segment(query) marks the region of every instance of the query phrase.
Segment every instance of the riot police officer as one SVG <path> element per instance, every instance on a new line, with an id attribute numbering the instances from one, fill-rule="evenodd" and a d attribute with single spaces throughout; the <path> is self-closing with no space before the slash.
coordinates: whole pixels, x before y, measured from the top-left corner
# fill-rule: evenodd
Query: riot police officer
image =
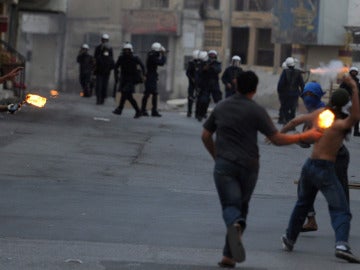
<path id="1" fill-rule="evenodd" d="M 214 50 L 210 50 L 208 53 L 208 59 L 202 66 L 200 73 L 200 92 L 197 99 L 197 113 L 196 117 L 198 121 L 202 121 L 202 119 L 206 118 L 207 110 L 209 106 L 210 102 L 210 95 L 215 103 L 218 103 L 222 98 L 222 94 L 220 89 L 219 80 L 219 75 L 222 69 L 221 64 L 217 59 L 217 52 Z"/>
<path id="2" fill-rule="evenodd" d="M 133 94 L 135 91 L 135 85 L 140 82 L 138 77 L 145 73 L 145 67 L 139 57 L 133 55 L 133 47 L 131 43 L 125 43 L 122 50 L 122 54 L 118 58 L 116 62 L 114 70 L 115 74 L 115 79 L 120 81 L 119 91 L 121 92 L 121 96 L 119 104 L 117 108 L 112 112 L 115 114 L 121 115 L 126 100 L 128 100 L 135 110 L 135 114 L 134 118 L 139 118 L 141 115 L 140 110 L 135 99 L 134 100 Z M 139 74 L 139 68 L 140 68 L 142 74 Z M 120 70 L 120 78 L 119 75 L 119 68 Z"/>
<path id="3" fill-rule="evenodd" d="M 278 124 L 285 124 L 294 118 L 296 113 L 296 109 L 298 105 L 298 100 L 304 88 L 304 83 L 302 75 L 300 70 L 295 68 L 295 59 L 292 57 L 288 57 L 285 61 L 287 68 L 283 70 L 280 76 L 278 83 L 277 90 L 279 97 L 280 103 L 279 118 Z"/>
<path id="4" fill-rule="evenodd" d="M 160 43 L 156 42 L 152 44 L 151 49 L 148 53 L 146 63 L 146 68 L 147 72 L 146 74 L 145 89 L 144 94 L 142 99 L 142 103 L 141 110 L 142 116 L 149 116 L 146 109 L 147 101 L 150 95 L 152 95 L 152 105 L 151 116 L 156 117 L 161 117 L 161 114 L 159 114 L 157 106 L 158 100 L 158 91 L 157 87 L 158 75 L 157 70 L 158 66 L 163 66 L 166 62 L 165 49 Z"/>
<path id="5" fill-rule="evenodd" d="M 107 92 L 110 73 L 114 66 L 113 51 L 110 45 L 108 44 L 109 40 L 109 34 L 103 34 L 101 39 L 101 43 L 95 49 L 94 57 L 96 63 L 95 67 L 96 83 L 96 95 L 97 99 L 96 104 L 99 105 L 104 104 L 104 101 L 107 96 Z"/>
<path id="6" fill-rule="evenodd" d="M 200 52 L 199 50 L 194 50 L 193 53 L 193 59 L 189 61 L 188 66 L 186 70 L 186 75 L 188 78 L 188 102 L 187 117 L 191 117 L 192 113 L 192 111 L 193 103 L 196 98 L 199 91 L 199 74 L 201 66 Z"/>
<path id="7" fill-rule="evenodd" d="M 231 65 L 225 69 L 225 70 L 221 78 L 222 81 L 225 87 L 225 97 L 228 97 L 232 95 L 236 92 L 236 79 L 238 75 L 242 72 L 242 68 L 240 67 L 241 59 L 238 55 L 234 55 L 232 58 Z"/>
<path id="8" fill-rule="evenodd" d="M 92 93 L 91 84 L 91 80 L 94 69 L 95 63 L 94 58 L 93 56 L 89 54 L 89 45 L 87 44 L 83 44 L 77 56 L 77 61 L 79 64 L 79 79 L 82 90 L 83 97 L 91 97 Z"/>

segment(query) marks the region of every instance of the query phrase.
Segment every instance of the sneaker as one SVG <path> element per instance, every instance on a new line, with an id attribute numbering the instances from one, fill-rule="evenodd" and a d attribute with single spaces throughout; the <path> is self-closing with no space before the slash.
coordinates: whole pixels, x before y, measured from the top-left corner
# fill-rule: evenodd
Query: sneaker
<path id="1" fill-rule="evenodd" d="M 141 112 L 136 112 L 136 114 L 134 116 L 135 120 L 136 119 L 142 116 Z"/>
<path id="2" fill-rule="evenodd" d="M 232 255 L 234 260 L 237 262 L 241 262 L 245 261 L 246 256 L 244 246 L 243 246 L 241 238 L 242 234 L 242 229 L 240 224 L 236 223 L 235 224 L 228 227 L 227 232 L 227 237 Z"/>
<path id="3" fill-rule="evenodd" d="M 153 111 L 151 115 L 153 117 L 161 117 L 162 115 L 158 113 L 160 112 L 156 111 Z"/>
<path id="4" fill-rule="evenodd" d="M 146 111 L 141 111 L 141 115 L 143 116 L 147 116 L 145 117 L 149 116 L 148 112 Z"/>
<path id="5" fill-rule="evenodd" d="M 283 235 L 281 238 L 283 248 L 285 251 L 289 251 L 289 252 L 293 250 L 294 244 L 295 243 L 291 243 L 293 242 L 287 238 L 286 235 Z"/>
<path id="6" fill-rule="evenodd" d="M 112 113 L 114 114 L 121 115 L 122 111 L 118 108 L 116 108 Z"/>
<path id="7" fill-rule="evenodd" d="M 360 263 L 360 259 L 354 255 L 352 253 L 349 248 L 348 248 L 344 246 L 340 246 L 343 248 L 336 247 L 335 254 L 336 257 L 347 261 L 350 263 Z"/>

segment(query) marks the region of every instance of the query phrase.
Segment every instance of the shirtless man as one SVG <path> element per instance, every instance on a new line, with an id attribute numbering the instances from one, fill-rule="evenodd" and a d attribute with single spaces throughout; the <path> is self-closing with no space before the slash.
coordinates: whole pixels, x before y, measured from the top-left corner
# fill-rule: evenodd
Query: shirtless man
<path id="1" fill-rule="evenodd" d="M 281 238 L 284 250 L 288 251 L 292 251 L 308 212 L 312 205 L 319 190 L 322 192 L 328 203 L 332 226 L 335 232 L 335 256 L 353 263 L 360 263 L 360 259 L 353 255 L 348 242 L 350 227 L 351 214 L 344 190 L 337 178 L 335 171 L 335 162 L 338 151 L 341 146 L 346 135 L 351 131 L 351 127 L 360 119 L 360 114 L 358 92 L 358 88 L 354 80 L 347 76 L 343 81 L 353 89 L 353 94 L 351 100 L 352 105 L 350 113 L 348 116 L 344 114 L 344 108 L 350 99 L 345 89 L 339 89 L 334 92 L 331 97 L 329 109 L 335 114 L 335 120 L 329 128 L 324 129 L 322 137 L 314 145 L 311 156 L 305 163 L 302 169 L 299 185 L 298 199 L 293 210 L 285 235 Z M 313 113 L 301 116 L 303 120 L 318 119 L 314 117 L 322 112 L 327 108 L 321 108 Z"/>

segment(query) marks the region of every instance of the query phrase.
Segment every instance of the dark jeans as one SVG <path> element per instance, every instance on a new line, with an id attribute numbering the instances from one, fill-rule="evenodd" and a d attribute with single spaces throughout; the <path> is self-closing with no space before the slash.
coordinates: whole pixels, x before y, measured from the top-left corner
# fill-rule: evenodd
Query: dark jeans
<path id="1" fill-rule="evenodd" d="M 249 169 L 236 163 L 219 158 L 215 160 L 214 177 L 215 183 L 222 209 L 222 214 L 226 227 L 227 227 L 237 222 L 241 224 L 243 229 L 245 229 L 250 199 L 256 185 L 258 174 L 258 168 Z M 226 237 L 223 255 L 231 258 L 232 257 L 227 239 Z"/>
<path id="2" fill-rule="evenodd" d="M 335 232 L 336 244 L 347 244 L 349 236 L 351 215 L 345 193 L 336 175 L 335 168 L 335 164 L 332 162 L 324 160 L 308 159 L 303 166 L 299 183 L 300 188 L 297 201 L 291 215 L 286 234 L 287 238 L 295 243 L 299 234 L 308 212 L 312 205 L 319 190 L 321 191 L 327 201 L 332 225 Z"/>
<path id="3" fill-rule="evenodd" d="M 350 157 L 348 149 L 347 149 L 344 144 L 339 150 L 336 158 L 335 167 L 336 175 L 345 193 L 347 201 L 350 207 L 349 193 L 348 182 L 348 174 L 347 174 Z M 312 205 L 309 211 L 308 216 L 315 216 L 315 212 L 314 205 Z M 298 194 L 300 189 L 298 184 Z"/>

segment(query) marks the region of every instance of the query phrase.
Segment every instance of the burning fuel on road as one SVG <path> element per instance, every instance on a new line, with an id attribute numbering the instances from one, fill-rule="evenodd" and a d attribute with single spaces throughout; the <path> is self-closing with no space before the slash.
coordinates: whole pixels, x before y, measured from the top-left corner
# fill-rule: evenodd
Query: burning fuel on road
<path id="1" fill-rule="evenodd" d="M 32 94 L 27 94 L 26 99 L 25 97 L 25 102 L 29 104 L 33 105 L 37 107 L 44 107 L 46 103 L 47 99 L 44 97 L 38 95 Z"/>

